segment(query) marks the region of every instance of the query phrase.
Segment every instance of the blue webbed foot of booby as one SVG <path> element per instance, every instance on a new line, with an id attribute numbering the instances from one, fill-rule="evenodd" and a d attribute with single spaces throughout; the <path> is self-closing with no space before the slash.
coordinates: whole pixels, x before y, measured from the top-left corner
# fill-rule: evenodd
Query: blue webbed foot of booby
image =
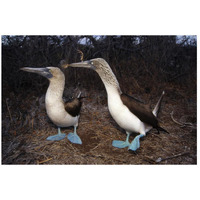
<path id="1" fill-rule="evenodd" d="M 56 135 L 51 136 L 47 137 L 47 140 L 54 141 L 58 141 L 64 139 L 66 135 L 65 133 L 61 133 L 60 128 L 58 128 L 58 134 Z"/>
<path id="2" fill-rule="evenodd" d="M 138 135 L 138 137 L 137 135 L 131 143 L 128 149 L 129 150 L 136 151 L 140 146 L 140 138 L 144 136 L 145 135 Z"/>
<path id="3" fill-rule="evenodd" d="M 125 141 L 114 140 L 112 143 L 112 146 L 119 148 L 124 148 L 129 146 L 131 144 L 129 142 Z"/>
<path id="4" fill-rule="evenodd" d="M 74 127 L 74 133 L 69 133 L 67 136 L 68 140 L 73 143 L 78 144 L 82 144 L 82 142 L 80 138 L 77 134 L 76 131 L 76 127 Z"/>
<path id="5" fill-rule="evenodd" d="M 119 148 L 124 148 L 129 146 L 130 145 L 129 140 L 130 133 L 128 131 L 127 133 L 127 137 L 125 141 L 114 140 L 112 143 L 112 146 Z"/>
<path id="6" fill-rule="evenodd" d="M 50 136 L 46 139 L 52 141 L 57 141 L 61 140 L 65 138 L 66 134 L 62 133 L 60 134 L 59 134 L 51 136 Z"/>
<path id="7" fill-rule="evenodd" d="M 82 144 L 82 142 L 79 136 L 75 133 L 69 133 L 67 136 L 68 140 L 73 143 L 78 144 Z"/>

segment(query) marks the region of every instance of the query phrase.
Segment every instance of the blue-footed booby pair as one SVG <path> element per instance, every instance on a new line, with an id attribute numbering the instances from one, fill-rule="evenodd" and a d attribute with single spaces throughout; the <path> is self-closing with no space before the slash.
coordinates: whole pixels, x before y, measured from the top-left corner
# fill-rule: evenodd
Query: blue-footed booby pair
<path id="1" fill-rule="evenodd" d="M 77 98 L 76 98 L 70 102 L 64 103 L 63 98 L 62 100 L 65 83 L 65 76 L 63 72 L 58 68 L 56 67 L 36 68 L 24 67 L 25 68 L 21 68 L 21 70 L 29 72 L 36 73 L 45 77 L 49 80 L 49 86 L 46 93 L 45 100 L 45 105 L 47 113 L 47 114 L 50 119 L 58 128 L 58 133 L 57 135 L 49 136 L 46 140 L 56 141 L 64 139 L 66 135 L 65 133 L 61 133 L 60 128 L 63 127 L 67 127 L 74 126 L 74 133 L 70 133 L 66 136 L 72 143 L 81 144 L 82 144 L 82 142 L 80 138 L 76 133 L 76 129 L 78 125 L 79 115 L 81 107 L 81 96 L 80 98 L 81 93 L 79 94 Z"/>
<path id="2" fill-rule="evenodd" d="M 159 131 L 160 130 L 167 132 L 166 130 L 160 127 L 158 122 L 157 115 L 164 94 L 164 90 L 158 102 L 155 107 L 152 111 L 145 105 L 138 102 L 132 97 L 125 94 L 121 91 L 119 84 L 115 76 L 108 63 L 104 59 L 100 58 L 95 58 L 97 59 L 92 59 L 88 61 L 84 61 L 82 62 L 69 64 L 64 67 L 83 67 L 95 70 L 99 75 L 105 86 L 107 92 L 108 100 L 108 108 L 111 115 L 118 124 L 121 127 L 126 130 L 127 136 L 126 141 L 122 141 L 114 140 L 112 143 L 113 147 L 122 148 L 128 147 L 129 150 L 136 151 L 140 146 L 140 138 L 146 135 L 146 134 L 150 129 L 155 128 Z M 129 144 L 129 137 L 132 132 L 138 133 L 141 135 L 136 136 L 133 141 Z"/>

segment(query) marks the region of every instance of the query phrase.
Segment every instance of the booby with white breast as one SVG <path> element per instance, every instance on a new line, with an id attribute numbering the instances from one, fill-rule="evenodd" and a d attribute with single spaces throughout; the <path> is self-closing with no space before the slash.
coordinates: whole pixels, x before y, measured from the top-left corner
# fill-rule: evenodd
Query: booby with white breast
<path id="1" fill-rule="evenodd" d="M 58 133 L 57 135 L 49 136 L 46 140 L 56 141 L 64 139 L 66 135 L 65 133 L 61 133 L 60 128 L 63 127 L 68 127 L 73 126 L 74 128 L 74 132 L 67 135 L 67 137 L 72 143 L 81 144 L 82 144 L 81 138 L 77 135 L 76 131 L 78 124 L 79 117 L 81 106 L 81 100 L 80 93 L 77 98 L 76 98 L 70 102 L 64 103 L 63 98 L 62 100 L 65 83 L 65 76 L 63 72 L 58 68 L 56 67 L 36 68 L 24 67 L 25 68 L 21 68 L 21 70 L 29 72 L 36 73 L 45 77 L 49 80 L 49 86 L 46 93 L 45 100 L 45 105 L 47 113 L 47 114 L 50 119 L 58 128 Z"/>
<path id="2" fill-rule="evenodd" d="M 77 63 L 68 64 L 64 67 L 83 67 L 95 70 L 99 75 L 105 86 L 107 92 L 108 100 L 108 108 L 111 115 L 118 124 L 121 127 L 126 130 L 127 136 L 126 140 L 122 141 L 114 140 L 112 143 L 113 147 L 122 148 L 128 147 L 129 150 L 136 151 L 140 146 L 140 138 L 146 135 L 146 134 L 150 129 L 155 128 L 159 131 L 167 132 L 165 129 L 161 128 L 158 122 L 157 115 L 164 93 L 164 91 L 160 98 L 153 111 L 151 111 L 149 107 L 142 104 L 137 101 L 132 97 L 125 94 L 121 91 L 119 84 L 115 76 L 108 63 L 103 59 L 99 58 L 89 60 Z M 141 135 L 136 136 L 133 141 L 129 144 L 129 135 L 134 132 Z"/>

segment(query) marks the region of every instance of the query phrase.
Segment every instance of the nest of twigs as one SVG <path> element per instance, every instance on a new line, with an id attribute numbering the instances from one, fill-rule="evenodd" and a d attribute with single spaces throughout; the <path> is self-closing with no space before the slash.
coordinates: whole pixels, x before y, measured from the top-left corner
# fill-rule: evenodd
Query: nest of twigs
<path id="1" fill-rule="evenodd" d="M 192 100 L 188 101 L 185 95 L 183 99 L 183 91 L 174 90 L 174 88 L 167 88 L 161 112 L 159 116 L 162 126 L 171 133 L 167 134 L 162 133 L 158 135 L 156 130 L 152 130 L 141 141 L 141 147 L 135 152 L 130 152 L 126 149 L 118 149 L 111 146 L 113 140 L 125 140 L 126 136 L 125 131 L 117 125 L 108 112 L 106 95 L 105 91 L 101 92 L 93 91 L 82 91 L 88 97 L 84 99 L 77 131 L 83 142 L 83 145 L 74 144 L 70 143 L 66 138 L 60 141 L 52 142 L 45 139 L 50 135 L 57 134 L 57 128 L 47 117 L 44 105 L 44 95 L 36 96 L 32 93 L 25 97 L 17 96 L 11 94 L 9 98 L 3 99 L 2 140 L 2 164 L 196 164 L 197 160 L 196 127 L 196 97 L 192 96 Z M 66 134 L 73 131 L 73 127 L 61 129 Z M 159 97 L 153 97 L 153 106 Z M 130 137 L 130 140 L 134 140 L 135 134 Z"/>

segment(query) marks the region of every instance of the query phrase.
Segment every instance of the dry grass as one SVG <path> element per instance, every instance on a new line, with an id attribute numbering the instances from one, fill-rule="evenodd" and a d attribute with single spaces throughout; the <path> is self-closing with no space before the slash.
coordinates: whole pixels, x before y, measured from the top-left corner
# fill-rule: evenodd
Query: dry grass
<path id="1" fill-rule="evenodd" d="M 162 133 L 159 136 L 155 130 L 151 130 L 141 141 L 141 147 L 135 152 L 130 152 L 126 149 L 118 149 L 111 146 L 113 140 L 125 140 L 126 136 L 125 131 L 120 128 L 111 117 L 108 111 L 105 92 L 101 93 L 90 91 L 92 98 L 87 94 L 88 98 L 84 99 L 78 130 L 77 131 L 83 142 L 82 146 L 70 143 L 66 137 L 64 140 L 54 142 L 45 140 L 47 137 L 57 133 L 57 128 L 51 123 L 46 114 L 44 107 L 44 95 L 39 98 L 31 94 L 24 99 L 20 96 L 11 95 L 7 100 L 3 99 L 3 114 L 2 125 L 3 129 L 2 140 L 2 164 L 94 164 L 197 164 L 197 158 L 196 113 L 196 95 L 188 97 L 185 93 L 183 89 L 175 90 L 172 86 L 166 89 L 167 93 L 163 102 L 163 108 L 159 116 L 162 126 L 170 132 L 170 135 Z M 170 114 L 173 110 L 174 113 L 173 118 L 182 123 L 189 122 L 193 124 L 193 127 L 187 125 L 183 127 L 173 121 Z M 62 129 L 66 134 L 73 130 L 73 128 Z M 159 97 L 153 96 L 153 106 Z M 130 137 L 131 142 L 135 135 Z M 141 95 L 141 99 L 145 98 Z"/>

